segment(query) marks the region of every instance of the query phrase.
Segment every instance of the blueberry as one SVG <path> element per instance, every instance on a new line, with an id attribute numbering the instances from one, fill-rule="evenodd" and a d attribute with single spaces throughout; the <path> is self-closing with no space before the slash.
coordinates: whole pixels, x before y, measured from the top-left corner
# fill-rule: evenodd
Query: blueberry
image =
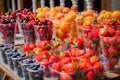
<path id="1" fill-rule="evenodd" d="M 38 70 L 38 68 L 36 67 L 32 67 L 32 70 Z"/>
<path id="2" fill-rule="evenodd" d="M 35 63 L 34 66 L 38 68 L 39 66 L 40 68 L 40 64 L 39 63 Z"/>
<path id="3" fill-rule="evenodd" d="M 28 60 L 29 63 L 33 63 L 33 60 L 31 59 Z"/>
<path id="4" fill-rule="evenodd" d="M 15 48 L 11 51 L 15 52 L 19 51 Z"/>
<path id="5" fill-rule="evenodd" d="M 0 44 L 0 47 L 4 47 L 4 44 Z"/>
<path id="6" fill-rule="evenodd" d="M 22 57 L 23 57 L 27 56 L 24 54 L 19 55 Z"/>
<path id="7" fill-rule="evenodd" d="M 4 46 L 3 51 L 9 50 L 7 49 L 9 49 L 11 48 L 5 47 Z"/>
<path id="8" fill-rule="evenodd" d="M 12 51 L 12 49 L 8 49 L 4 52 L 7 53 L 13 52 Z"/>

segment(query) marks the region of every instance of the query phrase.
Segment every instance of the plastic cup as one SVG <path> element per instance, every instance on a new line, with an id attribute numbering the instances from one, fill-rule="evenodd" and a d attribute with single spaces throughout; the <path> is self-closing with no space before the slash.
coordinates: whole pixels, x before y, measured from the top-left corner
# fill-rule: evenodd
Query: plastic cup
<path id="1" fill-rule="evenodd" d="M 43 77 L 43 73 L 44 67 L 42 66 L 37 67 L 33 65 L 29 66 L 28 65 L 27 70 L 29 78 L 29 80 L 44 80 Z M 31 68 L 31 66 L 32 66 L 32 67 Z"/>
<path id="2" fill-rule="evenodd" d="M 29 59 L 30 58 L 22 60 L 18 63 L 20 63 L 22 70 L 23 76 L 25 80 L 29 80 L 28 72 L 27 71 L 27 67 L 30 66 L 30 65 L 35 63 L 36 61 L 37 60 Z"/>
<path id="3" fill-rule="evenodd" d="M 110 71 L 115 69 L 115 67 L 118 63 L 119 62 L 120 50 L 120 46 L 119 48 L 120 42 L 120 37 L 108 37 L 100 36 L 100 42 L 102 50 L 102 54 L 105 60 L 103 60 L 103 63 L 106 63 L 104 65 L 106 70 L 110 70 Z"/>
<path id="4" fill-rule="evenodd" d="M 8 64 L 7 57 L 5 53 L 6 50 L 11 49 L 12 49 L 13 46 L 10 44 L 1 44 L 0 49 L 1 54 L 3 62 L 6 64 Z"/>
<path id="5" fill-rule="evenodd" d="M 44 25 L 38 26 L 40 25 L 34 25 L 35 32 L 37 37 L 37 41 L 41 41 L 46 40 L 50 41 L 52 38 L 52 27 L 54 26 L 50 25 Z"/>
<path id="6" fill-rule="evenodd" d="M 12 60 L 10 57 L 13 55 L 12 49 L 9 49 L 5 51 L 5 52 L 7 59 L 8 64 L 10 67 L 10 69 L 14 70 L 14 68 Z"/>
<path id="7" fill-rule="evenodd" d="M 56 78 L 58 78 L 60 80 L 65 80 L 65 77 L 64 76 L 70 77 L 68 78 L 71 80 L 75 80 L 75 72 L 71 73 L 60 72 L 53 69 L 52 70 L 52 65 L 49 66 L 49 67 L 51 75 L 51 77 Z"/>
<path id="8" fill-rule="evenodd" d="M 23 37 L 25 42 L 28 43 L 35 43 L 36 38 L 35 35 L 34 28 L 32 24 L 28 23 L 19 23 L 19 27 L 20 33 L 21 33 Z M 30 25 L 29 26 L 29 24 L 30 24 Z M 27 27 L 26 28 L 26 26 L 27 26 Z"/>
<path id="9" fill-rule="evenodd" d="M 19 77 L 23 77 L 21 66 L 19 62 L 21 60 L 25 59 L 25 55 L 21 53 L 15 53 L 11 56 L 11 60 L 12 58 L 14 68 L 17 73 L 17 74 Z M 22 55 L 23 55 L 23 56 L 22 57 Z"/>
<path id="10" fill-rule="evenodd" d="M 14 44 L 15 32 L 15 23 L 9 23 L 7 24 L 0 24 L 0 31 L 2 34 L 2 43 L 9 44 Z"/>
<path id="11" fill-rule="evenodd" d="M 48 67 L 50 66 L 48 65 L 50 65 L 54 62 L 40 62 L 41 65 L 45 67 L 43 68 L 45 68 L 43 72 L 45 77 L 50 77 L 50 71 Z"/>
<path id="12" fill-rule="evenodd" d="M 97 29 L 90 29 L 82 28 L 82 35 L 84 39 L 85 43 L 85 47 L 87 51 L 94 50 L 97 56 L 99 56 L 101 53 L 101 48 L 99 42 L 100 41 L 99 38 L 99 30 Z"/>

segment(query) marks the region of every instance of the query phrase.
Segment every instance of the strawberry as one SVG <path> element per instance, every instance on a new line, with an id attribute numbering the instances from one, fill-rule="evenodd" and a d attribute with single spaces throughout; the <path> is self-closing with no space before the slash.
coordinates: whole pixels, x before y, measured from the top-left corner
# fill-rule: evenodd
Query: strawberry
<path id="1" fill-rule="evenodd" d="M 92 57 L 95 53 L 94 51 L 88 51 L 90 52 L 86 52 L 84 55 L 84 57 L 88 58 Z"/>
<path id="2" fill-rule="evenodd" d="M 113 66 L 117 64 L 119 60 L 119 58 L 114 58 L 110 57 L 108 58 L 109 64 L 113 65 Z"/>
<path id="3" fill-rule="evenodd" d="M 26 52 L 30 51 L 30 44 L 26 43 L 23 45 L 23 51 Z"/>
<path id="4" fill-rule="evenodd" d="M 113 23 L 113 20 L 112 19 L 108 19 L 104 21 L 103 24 L 108 25 L 109 25 Z"/>
<path id="5" fill-rule="evenodd" d="M 70 73 L 75 72 L 75 67 L 76 69 L 75 63 L 70 63 L 62 65 L 64 66 L 64 70 L 66 73 Z"/>
<path id="6" fill-rule="evenodd" d="M 97 75 L 99 75 L 99 73 L 102 73 L 104 69 L 103 64 L 100 62 L 96 62 L 93 66 L 93 72 Z"/>
<path id="7" fill-rule="evenodd" d="M 117 53 L 117 49 L 113 46 L 111 45 L 108 50 L 109 54 L 112 54 L 113 55 Z"/>
<path id="8" fill-rule="evenodd" d="M 95 78 L 93 71 L 91 71 L 87 72 L 87 74 L 85 75 L 85 79 L 83 80 L 94 80 Z"/>
<path id="9" fill-rule="evenodd" d="M 50 56 L 49 61 L 50 62 L 54 62 L 59 60 L 59 56 L 56 54 L 54 54 Z"/>
<path id="10" fill-rule="evenodd" d="M 30 50 L 34 50 L 32 49 L 36 48 L 36 45 L 34 44 L 29 44 Z"/>
<path id="11" fill-rule="evenodd" d="M 118 25 L 120 25 L 120 20 L 118 19 L 115 24 Z"/>
<path id="12" fill-rule="evenodd" d="M 92 56 L 90 59 L 90 63 L 94 65 L 94 64 L 98 62 L 99 60 L 98 56 Z"/>
<path id="13" fill-rule="evenodd" d="M 120 37 L 120 31 L 116 31 L 116 35 L 115 33 L 114 37 Z"/>
<path id="14" fill-rule="evenodd" d="M 60 73 L 60 80 L 74 80 L 72 76 L 73 75 L 68 74 L 63 71 Z"/>
<path id="15" fill-rule="evenodd" d="M 111 45 L 112 43 L 113 45 L 117 43 L 118 37 L 112 37 L 110 41 L 111 41 Z"/>
<path id="16" fill-rule="evenodd" d="M 61 65 L 58 61 L 58 63 L 53 63 L 52 68 L 53 69 L 57 71 L 61 71 Z"/>
<path id="17" fill-rule="evenodd" d="M 88 34 L 88 38 L 91 39 L 98 39 L 99 35 L 98 37 L 99 32 L 98 29 L 92 29 Z"/>
<path id="18" fill-rule="evenodd" d="M 103 49 L 102 48 L 103 54 L 106 58 L 109 54 L 107 50 L 108 49 Z"/>
<path id="19" fill-rule="evenodd" d="M 100 35 L 103 36 L 108 36 L 108 33 L 107 28 L 103 27 L 105 28 L 101 28 L 99 32 Z"/>
<path id="20" fill-rule="evenodd" d="M 109 34 L 109 38 L 111 35 L 111 37 L 115 35 L 115 31 L 116 32 L 114 28 L 110 27 L 107 27 L 107 30 Z"/>

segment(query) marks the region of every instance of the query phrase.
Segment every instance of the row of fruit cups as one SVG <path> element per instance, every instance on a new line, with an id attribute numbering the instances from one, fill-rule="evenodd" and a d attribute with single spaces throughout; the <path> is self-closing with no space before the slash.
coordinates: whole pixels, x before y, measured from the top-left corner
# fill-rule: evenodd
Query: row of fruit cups
<path id="1" fill-rule="evenodd" d="M 75 38 L 70 38 L 66 39 L 64 44 L 60 44 L 58 40 L 58 42 L 54 41 L 52 45 L 49 41 L 41 41 L 36 45 L 34 45 L 34 48 L 31 49 L 30 45 L 31 46 L 33 47 L 33 45 L 34 44 L 24 44 L 23 47 L 23 51 L 25 51 L 28 55 L 31 53 L 28 53 L 33 51 L 37 53 L 38 54 L 33 57 L 38 61 L 45 67 L 44 74 L 46 77 L 50 77 L 51 76 L 57 78 L 59 78 L 59 76 L 61 80 L 68 80 L 66 79 L 73 80 L 80 79 L 81 77 L 86 80 L 86 79 L 89 80 L 90 78 L 89 74 L 90 74 L 94 77 L 91 78 L 94 79 L 97 77 L 95 76 L 99 77 L 101 76 L 103 78 L 102 74 L 104 67 L 102 63 L 103 62 L 100 62 L 99 58 L 95 53 L 94 51 L 88 51 L 88 52 L 82 47 L 83 43 L 83 39 Z M 78 70 L 80 71 L 76 72 L 77 70 L 75 69 L 80 69 Z M 66 67 L 63 66 L 67 65 L 66 66 Z M 60 77 L 61 75 L 62 77 Z M 72 65 L 73 64 L 75 65 Z M 78 67 L 79 65 L 79 68 Z M 85 74 L 82 74 L 83 73 Z"/>
<path id="2" fill-rule="evenodd" d="M 37 79 L 43 80 L 43 73 L 44 67 L 40 65 L 37 61 L 33 59 L 27 58 L 25 54 L 20 51 L 20 49 L 14 48 L 13 49 L 11 44 L 0 44 L 0 47 L 1 57 L 4 63 L 9 65 L 10 69 L 14 71 L 16 71 L 16 73 L 19 77 L 23 77 L 24 79 L 25 80 L 39 80 Z"/>
<path id="3" fill-rule="evenodd" d="M 44 23 L 44 22 L 39 21 L 35 19 L 35 14 L 37 13 L 34 13 L 26 9 L 22 9 L 24 10 L 17 10 L 14 12 L 6 14 L 1 14 L 1 17 L 2 15 L 0 22 L 1 20 L 1 24 L 5 24 L 4 25 L 9 23 L 11 26 L 11 23 L 15 23 L 17 18 L 17 22 L 16 27 L 14 26 L 12 26 L 16 28 L 15 30 L 14 28 L 14 30 L 10 32 L 14 33 L 10 36 L 16 35 L 15 34 L 16 31 L 14 31 L 18 28 L 17 27 L 18 26 L 20 30 L 20 32 L 23 36 L 25 40 L 25 42 L 31 43 L 35 43 L 35 33 L 33 33 L 37 31 L 37 35 L 39 31 L 40 33 L 41 31 L 40 35 L 36 36 L 39 37 L 37 38 L 43 40 L 47 38 L 49 38 L 46 40 L 51 40 L 52 36 L 52 31 L 54 31 L 54 35 L 57 35 L 53 38 L 59 37 L 57 38 L 64 39 L 68 37 L 72 37 L 70 36 L 76 37 L 78 36 L 77 27 L 76 28 L 75 18 L 77 14 L 75 14 L 77 13 L 73 11 L 69 11 L 71 12 L 67 14 L 69 15 L 65 17 L 66 18 L 62 20 L 57 18 L 57 17 L 56 15 L 55 19 L 51 18 L 54 19 L 52 20 L 54 23 L 53 26 L 50 20 L 50 22 L 48 21 L 49 24 L 48 25 L 48 26 L 52 26 L 52 29 L 44 31 L 44 29 L 40 30 L 36 30 L 36 28 L 34 32 L 33 29 L 33 27 L 31 27 L 31 29 L 26 29 L 25 31 L 23 27 L 22 29 L 22 25 L 24 28 L 24 24 L 26 27 L 26 23 L 27 25 L 28 23 L 27 28 L 30 28 L 30 25 L 31 24 L 39 25 L 40 27 L 43 26 L 42 27 L 46 26 L 48 24 L 45 24 Z M 3 43 L 11 43 L 7 41 L 7 36 L 5 35 L 8 35 L 3 33 L 3 39 L 5 42 Z M 9 37 L 12 38 L 11 41 L 13 44 L 14 42 L 14 37 Z M 56 22 L 56 21 L 54 21 L 54 20 L 56 20 L 60 23 L 56 24 Z M 8 17 L 10 21 L 7 20 L 6 22 L 6 20 Z M 58 27 L 57 27 L 55 26 L 57 25 L 61 25 Z M 24 34 L 26 33 L 30 35 L 28 35 Z M 52 30 L 53 28 L 54 26 L 54 30 Z M 64 16 L 62 17 L 63 19 L 64 17 Z M 44 18 L 42 18 L 42 19 L 46 19 Z M 1 29 L 3 28 L 2 26 Z M 5 26 L 4 28 L 6 29 Z M 8 34 L 10 35 L 9 32 Z M 39 19 L 39 17 L 37 18 Z M 40 19 L 41 21 L 41 17 Z M 49 19 L 51 19 L 50 17 Z M 63 22 L 59 22 L 61 21 Z M 44 24 L 44 25 L 44 26 L 41 25 L 43 25 Z M 12 18 L 13 17 L 15 18 Z M 32 26 L 34 25 L 31 25 Z M 45 37 L 46 36 L 48 37 Z M 32 38 L 29 38 L 30 37 Z"/>
<path id="4" fill-rule="evenodd" d="M 60 78 L 60 80 L 74 80 L 78 79 L 83 78 L 83 80 L 91 80 L 89 79 L 95 80 L 97 76 L 98 79 L 99 78 L 104 75 L 102 75 L 104 68 L 103 63 L 99 61 L 99 57 L 94 55 L 96 54 L 93 52 L 95 51 L 91 51 L 87 52 L 83 49 L 79 50 L 78 48 L 73 48 L 70 50 L 68 50 L 57 52 L 52 53 L 52 55 L 47 51 L 43 51 L 36 56 L 35 57 L 36 60 L 40 62 L 44 67 L 45 65 L 45 69 L 44 72 L 45 76 L 49 77 Z M 91 74 L 91 76 L 88 75 Z"/>

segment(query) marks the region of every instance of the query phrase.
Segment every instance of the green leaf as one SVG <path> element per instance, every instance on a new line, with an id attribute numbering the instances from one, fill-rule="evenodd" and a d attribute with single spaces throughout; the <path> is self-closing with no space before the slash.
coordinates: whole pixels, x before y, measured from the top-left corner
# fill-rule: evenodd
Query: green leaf
<path id="1" fill-rule="evenodd" d="M 75 80 L 83 80 L 84 76 L 86 72 L 85 70 L 76 70 Z"/>
<path id="2" fill-rule="evenodd" d="M 110 45 L 104 42 L 102 42 L 104 48 L 108 48 Z"/>
<path id="3" fill-rule="evenodd" d="M 120 38 L 117 39 L 118 43 L 120 43 Z"/>
<path id="4" fill-rule="evenodd" d="M 67 44 L 69 44 L 69 40 L 67 39 L 64 40 L 65 44 L 69 45 Z"/>
<path id="5" fill-rule="evenodd" d="M 91 43 L 92 48 L 93 47 L 96 47 L 98 45 L 98 41 L 97 40 L 93 40 Z"/>

